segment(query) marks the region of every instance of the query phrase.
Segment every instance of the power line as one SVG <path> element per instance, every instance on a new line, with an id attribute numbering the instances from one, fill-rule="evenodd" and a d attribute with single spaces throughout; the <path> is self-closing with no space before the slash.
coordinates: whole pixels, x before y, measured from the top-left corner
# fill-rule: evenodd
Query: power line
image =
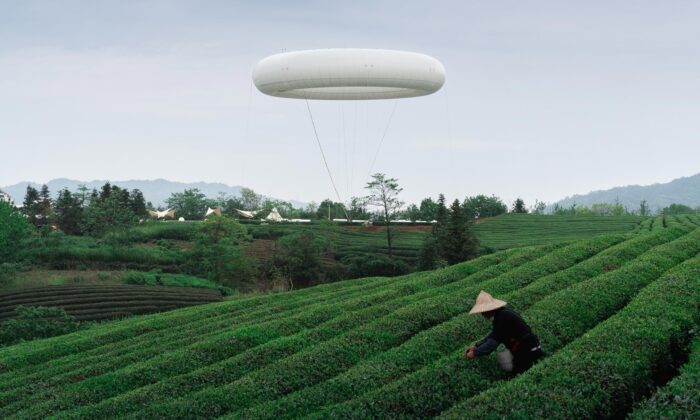
<path id="1" fill-rule="evenodd" d="M 339 203 L 343 203 L 337 188 L 335 182 L 328 164 L 326 158 L 317 130 L 309 104 L 308 99 L 305 99 L 306 104 L 309 115 L 312 125 L 316 141 L 320 151 L 325 167 L 333 188 L 336 194 Z M 347 212 L 344 208 L 345 213 L 347 219 Z"/>

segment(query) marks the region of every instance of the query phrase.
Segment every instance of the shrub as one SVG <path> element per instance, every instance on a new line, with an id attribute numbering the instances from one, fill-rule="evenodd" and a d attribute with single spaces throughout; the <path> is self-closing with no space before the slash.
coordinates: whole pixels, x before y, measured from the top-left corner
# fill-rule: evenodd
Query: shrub
<path id="1" fill-rule="evenodd" d="M 15 310 L 17 317 L 3 322 L 0 328 L 0 344 L 5 345 L 13 344 L 18 342 L 50 337 L 64 334 L 78 330 L 80 325 L 73 316 L 68 315 L 62 308 L 30 307 L 18 306 Z"/>
<path id="2" fill-rule="evenodd" d="M 148 277 L 145 273 L 136 271 L 128 271 L 123 275 L 123 280 L 126 284 L 139 285 L 144 285 L 148 283 Z"/>
<path id="3" fill-rule="evenodd" d="M 647 394 L 653 389 L 654 376 L 668 365 L 668 356 L 678 345 L 687 341 L 689 332 L 695 325 L 700 315 L 700 290 L 697 286 L 697 280 L 700 275 L 700 257 L 695 257 L 669 271 L 660 279 L 643 289 L 627 307 L 563 349 L 514 380 L 502 384 L 466 401 L 445 413 L 445 418 L 463 418 L 466 412 L 475 418 L 500 418 L 504 416 L 558 418 L 616 418 L 624 414 L 634 401 Z"/>
<path id="4" fill-rule="evenodd" d="M 633 420 L 668 418 L 689 419 L 696 417 L 700 411 L 700 336 L 694 340 L 688 363 L 682 367 L 679 375 L 666 385 L 661 388 L 647 400 L 642 403 L 628 416 Z"/>

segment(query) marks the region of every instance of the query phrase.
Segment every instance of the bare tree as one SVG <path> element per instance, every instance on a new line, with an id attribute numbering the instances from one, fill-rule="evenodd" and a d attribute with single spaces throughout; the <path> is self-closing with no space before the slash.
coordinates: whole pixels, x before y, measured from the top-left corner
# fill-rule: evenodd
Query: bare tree
<path id="1" fill-rule="evenodd" d="M 401 193 L 403 189 L 399 187 L 397 179 L 391 178 L 386 178 L 386 174 L 377 173 L 372 176 L 372 181 L 368 182 L 365 188 L 371 192 L 366 198 L 366 202 L 370 205 L 378 207 L 381 209 L 386 227 L 387 240 L 389 257 L 393 260 L 390 221 L 392 215 L 405 204 L 396 197 Z"/>

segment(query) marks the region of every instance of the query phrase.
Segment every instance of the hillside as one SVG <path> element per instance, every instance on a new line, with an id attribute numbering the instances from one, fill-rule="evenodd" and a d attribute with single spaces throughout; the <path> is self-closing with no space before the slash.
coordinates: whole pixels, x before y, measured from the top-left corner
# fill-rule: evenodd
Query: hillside
<path id="1" fill-rule="evenodd" d="M 163 179 L 137 180 L 109 181 L 111 183 L 130 190 L 137 189 L 142 191 L 146 200 L 151 202 L 155 206 L 165 206 L 165 201 L 174 193 L 181 192 L 187 189 L 197 188 L 208 197 L 215 198 L 222 192 L 228 195 L 239 196 L 242 186 L 230 186 L 222 183 L 194 182 L 188 183 L 171 181 Z M 81 181 L 63 178 L 50 180 L 46 183 L 55 198 L 61 189 L 66 188 L 72 191 L 76 191 L 80 184 L 84 184 L 90 189 L 98 189 L 108 181 L 104 180 Z M 17 204 L 21 204 L 28 184 L 40 189 L 41 185 L 34 182 L 22 182 L 1 188 L 12 197 Z M 297 207 L 302 207 L 307 204 L 294 200 L 287 200 Z"/>
<path id="2" fill-rule="evenodd" d="M 224 416 L 228 418 L 343 418 L 388 417 L 543 416 L 561 418 L 621 417 L 633 409 L 633 404 L 653 394 L 657 379 L 671 375 L 700 319 L 700 228 L 700 217 L 651 219 L 633 233 L 605 235 L 561 245 L 510 249 L 440 270 L 390 278 L 368 278 L 323 285 L 288 293 L 260 295 L 109 323 L 79 333 L 17 345 L 0 350 L 0 416 L 33 419 L 57 414 L 59 418 L 97 418 L 127 416 L 138 418 L 185 418 Z M 467 314 L 479 290 L 487 290 L 519 310 L 538 334 L 548 358 L 524 374 L 506 382 L 493 356 L 470 361 L 463 358 L 464 346 L 485 335 L 490 326 L 480 317 Z"/>
<path id="3" fill-rule="evenodd" d="M 619 233 L 632 231 L 644 218 L 636 216 L 568 216 L 520 214 L 506 214 L 486 219 L 472 228 L 479 239 L 482 247 L 498 250 L 533 245 L 553 244 L 582 239 L 605 233 Z"/>
<path id="4" fill-rule="evenodd" d="M 674 203 L 684 204 L 694 208 L 700 206 L 700 173 L 692 176 L 679 178 L 666 183 L 659 183 L 645 186 L 635 185 L 618 187 L 606 190 L 593 191 L 588 193 L 564 198 L 556 203 L 565 208 L 569 207 L 573 204 L 580 206 L 589 206 L 594 203 L 601 202 L 614 203 L 619 201 L 622 205 L 631 210 L 638 209 L 641 201 L 646 200 L 651 210 L 656 211 Z"/>

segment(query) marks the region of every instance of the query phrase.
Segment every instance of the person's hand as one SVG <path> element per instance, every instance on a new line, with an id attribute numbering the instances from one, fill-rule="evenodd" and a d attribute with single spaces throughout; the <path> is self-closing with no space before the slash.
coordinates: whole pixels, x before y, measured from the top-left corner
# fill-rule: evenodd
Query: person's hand
<path id="1" fill-rule="evenodd" d="M 465 353 L 466 357 L 471 360 L 472 359 L 475 357 L 474 350 L 475 352 L 475 346 L 472 346 L 467 349 Z"/>

